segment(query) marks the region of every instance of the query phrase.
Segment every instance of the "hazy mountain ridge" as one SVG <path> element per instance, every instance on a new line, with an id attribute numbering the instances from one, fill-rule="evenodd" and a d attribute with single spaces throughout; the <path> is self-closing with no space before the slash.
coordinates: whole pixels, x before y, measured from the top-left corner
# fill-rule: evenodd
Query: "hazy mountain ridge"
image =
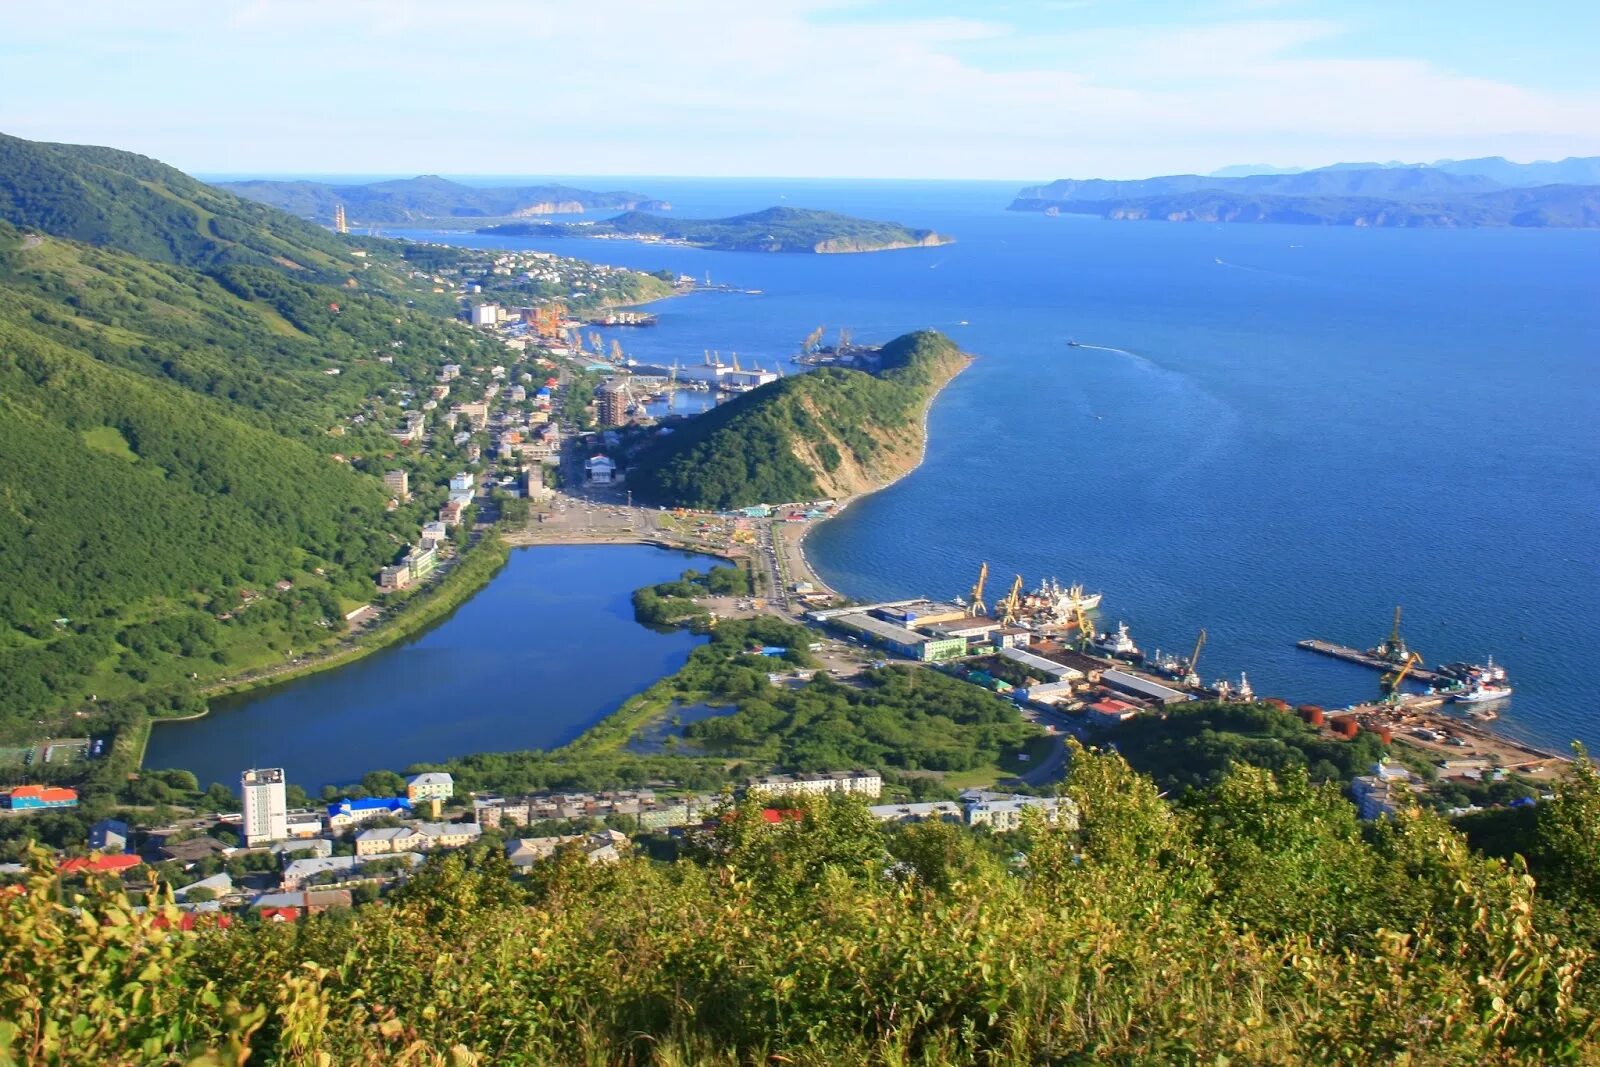
<path id="1" fill-rule="evenodd" d="M 302 217 L 331 224 L 337 207 L 342 205 L 351 223 L 397 223 L 466 218 L 501 218 L 553 214 L 574 214 L 597 210 L 670 210 L 670 204 L 630 191 L 599 192 L 557 184 L 497 187 L 470 186 L 431 174 L 412 178 L 343 185 L 311 181 L 252 180 L 217 183 L 217 187 Z"/>
<path id="2" fill-rule="evenodd" d="M 1168 221 L 1259 222 L 1390 227 L 1469 227 L 1492 226 L 1583 228 L 1600 227 L 1600 159 L 1570 159 L 1557 164 L 1513 164 L 1498 158 L 1449 164 L 1455 169 L 1382 165 L 1339 165 L 1306 172 L 1241 175 L 1174 175 L 1127 181 L 1065 179 L 1022 189 L 1010 210 L 1099 215 L 1111 219 L 1160 219 Z M 1495 170 L 1526 182 L 1541 167 L 1554 167 L 1575 175 L 1591 175 L 1593 182 L 1509 185 L 1481 171 Z"/>

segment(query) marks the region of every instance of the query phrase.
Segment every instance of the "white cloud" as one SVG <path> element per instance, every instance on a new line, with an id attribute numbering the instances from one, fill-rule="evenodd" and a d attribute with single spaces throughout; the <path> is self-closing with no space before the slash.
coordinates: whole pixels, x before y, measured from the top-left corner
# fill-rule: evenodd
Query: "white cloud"
<path id="1" fill-rule="evenodd" d="M 303 171 L 597 172 L 982 176 L 1130 175 L 1210 167 L 1247 158 L 1316 164 L 1344 156 L 1427 158 L 1494 152 L 1553 154 L 1600 151 L 1600 94 L 1554 94 L 1460 74 L 1407 58 L 1337 57 L 1341 26 L 1325 19 L 1273 16 L 1254 9 L 1196 26 L 1135 26 L 1038 34 L 992 16 L 883 19 L 836 0 L 535 3 L 512 0 L 249 0 L 177 0 L 152 6 L 92 1 L 11 15 L 0 77 L 0 127 L 26 136 L 104 141 L 153 153 L 193 169 Z"/>

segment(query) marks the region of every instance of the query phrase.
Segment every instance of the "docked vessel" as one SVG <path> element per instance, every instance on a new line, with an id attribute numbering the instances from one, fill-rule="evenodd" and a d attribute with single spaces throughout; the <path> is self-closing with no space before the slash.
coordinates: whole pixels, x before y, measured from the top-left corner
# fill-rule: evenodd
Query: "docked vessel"
<path id="1" fill-rule="evenodd" d="M 1493 702 L 1505 699 L 1512 695 L 1512 687 L 1508 684 L 1479 679 L 1471 682 L 1465 690 L 1453 694 L 1451 698 L 1453 702 L 1467 704 L 1480 704 Z"/>
<path id="2" fill-rule="evenodd" d="M 1056 578 L 1044 579 L 1038 588 L 1025 595 L 1022 601 L 1023 612 L 1044 616 L 1047 621 L 1065 622 L 1074 619 L 1079 612 L 1092 611 L 1100 605 L 1103 595 L 1099 593 L 1086 594 L 1081 583 L 1063 588 Z"/>
<path id="3" fill-rule="evenodd" d="M 1117 628 L 1114 632 L 1103 633 L 1094 643 L 1093 648 L 1111 657 L 1137 661 L 1142 659 L 1143 654 L 1131 637 L 1126 624 L 1119 621 Z"/>
<path id="4" fill-rule="evenodd" d="M 1507 683 L 1508 677 L 1505 667 L 1495 664 L 1492 654 L 1486 664 L 1479 665 L 1460 662 L 1439 665 L 1436 671 L 1440 674 L 1468 684 L 1481 680 L 1488 683 Z"/>

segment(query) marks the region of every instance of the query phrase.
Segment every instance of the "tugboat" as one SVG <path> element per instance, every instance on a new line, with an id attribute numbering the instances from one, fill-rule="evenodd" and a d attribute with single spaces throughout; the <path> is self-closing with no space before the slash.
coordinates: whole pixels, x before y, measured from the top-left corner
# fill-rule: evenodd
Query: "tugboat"
<path id="1" fill-rule="evenodd" d="M 1143 659 L 1143 654 L 1131 637 L 1126 624 L 1119 621 L 1116 631 L 1103 633 L 1093 647 L 1111 657 L 1138 662 Z"/>

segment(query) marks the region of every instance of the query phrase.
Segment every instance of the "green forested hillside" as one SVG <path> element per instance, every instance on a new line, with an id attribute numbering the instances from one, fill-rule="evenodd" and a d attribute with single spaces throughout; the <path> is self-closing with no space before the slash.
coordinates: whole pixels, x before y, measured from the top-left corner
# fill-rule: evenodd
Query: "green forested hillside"
<path id="1" fill-rule="evenodd" d="M 922 439 L 921 414 L 933 393 L 964 366 L 965 358 L 948 338 L 930 330 L 900 336 L 883 347 L 874 373 L 833 367 L 788 377 L 751 391 L 655 439 L 637 459 L 627 475 L 640 497 L 665 505 L 720 509 L 766 502 L 785 502 L 844 496 L 870 488 L 909 467 L 920 453 Z"/>
<path id="2" fill-rule="evenodd" d="M 350 261 L 334 235 L 300 219 L 215 189 L 153 159 L 112 148 L 32 142 L 0 133 L 0 217 L 14 225 L 89 244 L 121 249 L 146 259 L 204 269 L 231 263 L 273 264 L 331 280 L 344 278 Z"/>
<path id="3" fill-rule="evenodd" d="M 0 741 L 19 741 L 64 725 L 57 716 L 88 700 L 213 679 L 314 647 L 341 631 L 348 606 L 371 598 L 373 576 L 416 531 L 419 504 L 391 515 L 378 480 L 334 455 L 380 457 L 397 447 L 387 433 L 399 390 L 431 378 L 442 362 L 469 362 L 494 350 L 470 331 L 383 293 L 399 276 L 376 248 L 360 261 L 333 234 L 208 188 L 151 160 L 111 150 L 40 145 L 0 137 L 0 677 Z"/>
<path id="4" fill-rule="evenodd" d="M 0 1018 L 0 1057 L 40 1063 L 498 1064 L 823 1065 L 1294 1064 L 1361 1065 L 1594 1064 L 1596 1053 L 1600 784 L 1585 764 L 1538 811 L 1521 860 L 1484 859 L 1438 816 L 1416 813 L 1365 826 L 1335 787 L 1246 767 L 1175 804 L 1113 754 L 1075 751 L 1066 790 L 1080 821 L 998 835 L 943 823 L 883 827 L 853 798 L 784 798 L 776 826 L 747 800 L 686 844 L 677 863 L 634 859 L 593 867 L 577 852 L 514 875 L 492 838 L 469 852 L 435 856 L 383 903 L 287 923 L 243 923 L 178 932 L 173 908 L 136 915 L 117 891 L 68 894 L 47 874 L 0 898 Z"/>

